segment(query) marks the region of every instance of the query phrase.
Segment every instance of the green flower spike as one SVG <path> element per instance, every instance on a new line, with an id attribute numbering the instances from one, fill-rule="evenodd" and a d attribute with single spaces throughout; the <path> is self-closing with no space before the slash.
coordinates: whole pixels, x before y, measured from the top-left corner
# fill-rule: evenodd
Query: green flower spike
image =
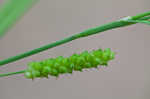
<path id="1" fill-rule="evenodd" d="M 98 68 L 99 65 L 102 65 L 107 66 L 108 62 L 109 61 L 113 59 L 114 59 L 115 53 L 113 52 L 108 48 L 104 50 L 104 51 L 100 49 L 91 51 L 92 52 L 85 51 L 79 54 L 74 54 L 71 56 L 66 58 L 62 56 L 60 56 L 56 58 L 52 58 L 48 59 L 38 62 L 32 62 L 28 64 L 28 67 L 24 74 L 26 78 L 31 79 L 37 78 L 41 78 L 45 77 L 48 78 L 48 75 L 54 76 L 58 77 L 60 74 L 69 73 L 71 74 L 74 71 L 82 71 L 83 69 L 94 68 Z"/>

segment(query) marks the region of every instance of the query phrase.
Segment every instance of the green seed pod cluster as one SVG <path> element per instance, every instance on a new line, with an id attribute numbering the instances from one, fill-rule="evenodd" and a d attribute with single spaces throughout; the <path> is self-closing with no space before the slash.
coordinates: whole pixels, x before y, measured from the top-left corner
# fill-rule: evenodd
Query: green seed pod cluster
<path id="1" fill-rule="evenodd" d="M 79 54 L 73 54 L 72 56 L 68 57 L 66 57 L 60 56 L 56 58 L 52 58 L 48 59 L 38 62 L 32 62 L 28 64 L 28 67 L 24 75 L 25 75 L 26 78 L 31 79 L 44 77 L 48 77 L 48 75 L 50 75 L 58 77 L 60 74 L 69 73 L 71 74 L 74 71 L 82 71 L 84 69 L 92 68 L 96 68 L 100 65 L 107 66 L 108 62 L 109 61 L 113 59 L 114 59 L 115 53 L 113 52 L 108 48 L 104 50 L 102 50 L 101 49 L 90 51 L 92 52 L 85 51 Z"/>

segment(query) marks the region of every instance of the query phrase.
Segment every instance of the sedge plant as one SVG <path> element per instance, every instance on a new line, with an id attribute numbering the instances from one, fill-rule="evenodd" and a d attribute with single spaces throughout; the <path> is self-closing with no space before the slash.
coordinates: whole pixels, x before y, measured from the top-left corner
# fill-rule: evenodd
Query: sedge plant
<path id="1" fill-rule="evenodd" d="M 89 51 L 85 51 L 81 53 L 78 54 L 76 53 L 68 57 L 59 56 L 55 58 L 43 59 L 45 60 L 34 62 L 29 62 L 26 70 L 23 70 L 15 72 L 11 72 L 3 74 L 0 74 L 0 78 L 1 77 L 9 76 L 19 74 L 24 74 L 25 77 L 29 79 L 41 78 L 46 77 L 46 79 L 49 75 L 57 77 L 61 74 L 67 73 L 71 73 L 74 71 L 82 71 L 83 69 L 98 68 L 98 66 L 107 66 L 109 61 L 114 59 L 115 57 L 115 53 L 109 48 L 103 49 L 105 50 L 100 49 Z M 33 49 L 33 50 L 22 53 L 15 56 L 12 56 L 6 59 L 2 60 L 0 60 L 0 67 L 5 65 L 28 57 L 33 55 L 61 45 L 72 41 L 78 39 L 86 37 L 89 37 L 90 35 L 94 35 L 110 30 L 127 26 L 133 25 L 137 23 L 146 24 L 146 25 L 150 25 L 150 20 L 149 22 L 150 16 L 150 11 L 147 11 L 147 12 L 135 15 L 136 16 L 128 16 L 109 23 L 104 24 L 93 28 L 88 29 L 82 32 L 74 34 L 71 36 L 62 39 L 43 46 Z M 0 35 L 3 35 L 16 21 L 20 16 L 24 14 L 27 9 L 31 7 L 36 0 L 8 0 L 0 9 L 0 23 L 1 21 L 0 28 Z"/>

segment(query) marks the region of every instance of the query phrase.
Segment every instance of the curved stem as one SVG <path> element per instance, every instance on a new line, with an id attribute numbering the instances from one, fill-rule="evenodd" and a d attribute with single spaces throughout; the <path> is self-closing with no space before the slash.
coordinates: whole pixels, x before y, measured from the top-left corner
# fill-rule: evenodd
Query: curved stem
<path id="1" fill-rule="evenodd" d="M 21 74 L 25 72 L 25 70 L 21 70 L 23 71 L 13 72 L 2 74 L 0 74 L 0 77 L 11 76 L 12 75 Z"/>
<path id="2" fill-rule="evenodd" d="M 129 25 L 134 24 L 136 23 L 121 21 L 116 21 L 106 24 L 93 28 L 89 29 L 77 34 L 75 34 L 71 36 L 55 42 L 53 43 L 51 43 L 47 45 L 43 46 L 39 48 L 34 49 L 30 51 L 20 54 L 19 54 L 15 56 L 9 57 L 11 58 L 5 59 L 0 61 L 0 66 L 13 62 L 15 62 L 16 61 L 32 55 L 39 53 L 46 50 L 57 46 L 60 45 L 70 42 L 70 41 L 84 37 L 88 37 L 87 36 L 96 34 L 102 32 L 112 29 L 120 27 L 123 27 Z M 145 12 L 147 13 L 136 15 L 138 16 L 133 16 L 134 20 L 135 19 L 141 18 L 145 16 L 150 15 L 150 12 Z"/>

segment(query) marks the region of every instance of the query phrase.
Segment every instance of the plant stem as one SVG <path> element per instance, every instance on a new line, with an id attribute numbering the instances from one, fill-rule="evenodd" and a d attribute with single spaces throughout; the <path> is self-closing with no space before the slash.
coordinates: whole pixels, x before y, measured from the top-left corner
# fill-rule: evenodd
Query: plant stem
<path id="1" fill-rule="evenodd" d="M 21 70 L 23 71 L 13 72 L 12 72 L 4 74 L 0 74 L 0 77 L 3 77 L 12 75 L 21 74 L 25 72 L 25 70 Z"/>
<path id="2" fill-rule="evenodd" d="M 150 21 L 144 20 L 128 20 L 128 22 L 129 22 L 142 23 L 148 25 L 150 25 Z"/>
<path id="3" fill-rule="evenodd" d="M 150 11 L 147 12 L 143 13 L 142 13 L 135 16 L 132 16 L 133 21 L 134 20 L 142 18 L 146 16 L 149 16 L 150 15 Z"/>
<path id="4" fill-rule="evenodd" d="M 123 27 L 129 25 L 134 24 L 136 23 L 121 21 L 122 20 L 118 21 L 111 22 L 107 24 L 102 25 L 94 28 L 89 29 L 77 34 L 75 34 L 71 36 L 55 42 L 53 43 L 51 43 L 47 45 L 43 46 L 39 48 L 34 49 L 30 51 L 20 54 L 17 55 L 0 61 L 0 66 L 13 62 L 15 62 L 16 61 L 32 55 L 39 53 L 46 50 L 57 46 L 63 44 L 70 42 L 70 41 L 84 37 L 88 37 L 87 36 L 96 34 L 102 32 L 112 29 L 120 27 Z M 136 15 L 138 16 L 133 16 L 134 20 L 141 18 L 145 19 L 143 17 L 150 15 L 150 12 L 145 12 L 147 13 Z"/>
<path id="5" fill-rule="evenodd" d="M 0 66 L 16 61 L 21 59 L 35 54 L 46 50 L 54 47 L 68 42 L 79 38 L 84 37 L 95 34 L 99 32 L 105 31 L 109 29 L 116 28 L 114 27 L 119 27 L 123 26 L 128 25 L 128 23 L 120 22 L 111 22 L 113 23 L 106 24 L 102 26 L 95 28 L 87 30 L 78 34 L 76 34 L 67 38 L 66 38 L 62 40 L 57 41 L 53 43 L 46 45 L 36 49 L 26 52 L 22 54 L 20 54 L 16 56 L 11 57 L 7 59 L 3 60 L 0 61 Z"/>

